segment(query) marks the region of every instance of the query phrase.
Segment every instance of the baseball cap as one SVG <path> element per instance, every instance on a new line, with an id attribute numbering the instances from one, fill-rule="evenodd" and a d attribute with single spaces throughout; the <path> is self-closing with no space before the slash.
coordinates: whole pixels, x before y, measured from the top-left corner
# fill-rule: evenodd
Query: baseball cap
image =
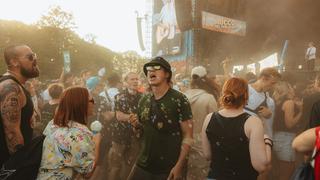
<path id="1" fill-rule="evenodd" d="M 201 78 L 206 76 L 207 74 L 207 73 L 206 69 L 202 66 L 197 66 L 193 68 L 191 72 L 191 76 L 196 75 Z"/>
<path id="2" fill-rule="evenodd" d="M 156 57 L 154 58 L 149 62 L 144 65 L 143 70 L 145 75 L 147 75 L 147 71 L 146 67 L 148 66 L 159 65 L 166 71 L 170 73 L 170 78 L 171 80 L 172 73 L 171 66 L 168 61 L 167 62 L 164 58 L 160 57 Z"/>
<path id="3" fill-rule="evenodd" d="M 89 90 L 91 90 L 95 89 L 95 88 L 98 84 L 100 82 L 100 78 L 96 76 L 92 76 L 94 77 L 90 77 L 86 82 L 86 85 Z"/>

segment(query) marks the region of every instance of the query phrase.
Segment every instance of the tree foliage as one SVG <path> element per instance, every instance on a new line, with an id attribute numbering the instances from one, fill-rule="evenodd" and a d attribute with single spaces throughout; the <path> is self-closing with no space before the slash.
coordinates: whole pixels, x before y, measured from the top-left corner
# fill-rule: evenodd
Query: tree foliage
<path id="1" fill-rule="evenodd" d="M 76 29 L 76 25 L 74 19 L 73 14 L 65 11 L 59 6 L 52 6 L 54 7 L 50 8 L 47 14 L 42 16 L 38 22 L 36 24 L 37 26 L 42 27 L 51 27 L 61 29 L 65 29 L 72 30 Z"/>
<path id="2" fill-rule="evenodd" d="M 114 52 L 95 43 L 96 36 L 92 34 L 88 34 L 85 38 L 81 38 L 73 31 L 76 27 L 73 16 L 72 14 L 64 11 L 58 5 L 50 9 L 46 15 L 43 15 L 37 23 L 33 25 L 27 25 L 20 22 L 0 20 L 0 53 L 2 54 L 5 47 L 14 44 L 28 44 L 39 57 L 38 63 L 41 71 L 40 79 L 44 80 L 57 78 L 60 74 L 64 63 L 63 56 L 63 51 L 69 51 L 71 58 L 71 72 L 75 74 L 80 73 L 83 69 L 87 69 L 95 71 L 103 67 L 106 68 L 107 75 L 112 72 L 124 73 L 128 71 L 137 71 L 141 70 L 142 64 L 146 61 L 134 52 L 128 52 L 121 54 Z M 4 62 L 3 55 L 0 58 L 0 73 L 2 73 L 6 70 L 6 66 Z"/>
<path id="3" fill-rule="evenodd" d="M 58 38 L 64 37 L 66 32 L 60 29 L 50 27 L 40 28 L 35 25 L 27 25 L 20 22 L 0 20 L 0 72 L 1 74 L 5 72 L 6 68 L 3 57 L 3 51 L 5 47 L 14 44 L 28 44 L 39 57 L 38 63 L 41 71 L 40 79 L 53 79 L 59 77 L 59 75 L 63 66 L 63 59 L 62 50 L 67 50 L 70 52 L 71 60 L 71 71 L 76 75 L 84 69 L 90 69 L 95 70 L 101 67 L 106 67 L 109 69 L 113 69 L 111 59 L 118 54 L 106 48 L 96 44 L 92 44 L 85 41 L 73 32 L 69 32 L 73 40 L 72 45 L 67 48 L 61 47 L 61 42 Z"/>
<path id="4" fill-rule="evenodd" d="M 141 73 L 143 65 L 146 63 L 146 59 L 143 58 L 133 51 L 129 51 L 114 56 L 112 61 L 113 63 L 114 70 L 123 74 L 123 73 L 130 72 L 134 72 Z"/>

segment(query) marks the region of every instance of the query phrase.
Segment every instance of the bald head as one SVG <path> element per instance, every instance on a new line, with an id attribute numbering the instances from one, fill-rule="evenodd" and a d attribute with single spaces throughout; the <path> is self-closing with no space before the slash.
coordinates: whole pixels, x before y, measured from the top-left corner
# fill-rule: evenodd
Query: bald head
<path id="1" fill-rule="evenodd" d="M 4 57 L 5 61 L 8 66 L 10 65 L 10 61 L 15 58 L 17 58 L 20 54 L 20 50 L 24 48 L 30 48 L 26 45 L 21 44 L 17 45 L 12 45 L 5 48 L 4 53 Z"/>

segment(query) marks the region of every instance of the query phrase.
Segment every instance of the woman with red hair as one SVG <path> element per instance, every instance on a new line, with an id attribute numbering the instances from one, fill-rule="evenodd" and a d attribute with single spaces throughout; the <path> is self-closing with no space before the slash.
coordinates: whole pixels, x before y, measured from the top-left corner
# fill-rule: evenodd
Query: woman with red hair
<path id="1" fill-rule="evenodd" d="M 205 119 L 202 130 L 202 141 L 204 154 L 207 159 L 211 161 L 209 174 L 208 175 L 208 180 L 216 179 L 223 180 L 256 180 L 258 175 L 267 169 L 271 161 L 271 148 L 273 144 L 272 140 L 266 135 L 264 135 L 263 123 L 255 116 L 251 116 L 244 111 L 244 106 L 246 105 L 248 98 L 248 84 L 244 79 L 238 78 L 231 78 L 224 84 L 220 101 L 222 109 L 217 112 L 209 114 Z"/>
<path id="2" fill-rule="evenodd" d="M 93 135 L 93 133 L 86 127 L 88 116 L 93 113 L 94 100 L 89 94 L 87 88 L 77 87 L 72 87 L 63 92 L 59 105 L 53 120 L 49 122 L 43 134 L 46 136 L 43 145 L 43 151 L 41 163 L 37 179 L 72 179 L 74 176 L 74 171 L 88 177 L 93 173 L 97 159 L 98 159 L 99 146 L 101 137 L 100 134 Z"/>

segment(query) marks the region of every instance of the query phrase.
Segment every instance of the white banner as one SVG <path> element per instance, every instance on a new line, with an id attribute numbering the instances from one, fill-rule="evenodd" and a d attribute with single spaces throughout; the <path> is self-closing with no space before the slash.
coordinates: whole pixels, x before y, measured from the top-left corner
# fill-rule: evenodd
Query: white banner
<path id="1" fill-rule="evenodd" d="M 246 34 L 246 22 L 229 18 L 217 15 L 203 11 L 202 12 L 202 28 L 210 30 L 224 33 L 237 35 L 241 36 L 245 36 Z"/>

